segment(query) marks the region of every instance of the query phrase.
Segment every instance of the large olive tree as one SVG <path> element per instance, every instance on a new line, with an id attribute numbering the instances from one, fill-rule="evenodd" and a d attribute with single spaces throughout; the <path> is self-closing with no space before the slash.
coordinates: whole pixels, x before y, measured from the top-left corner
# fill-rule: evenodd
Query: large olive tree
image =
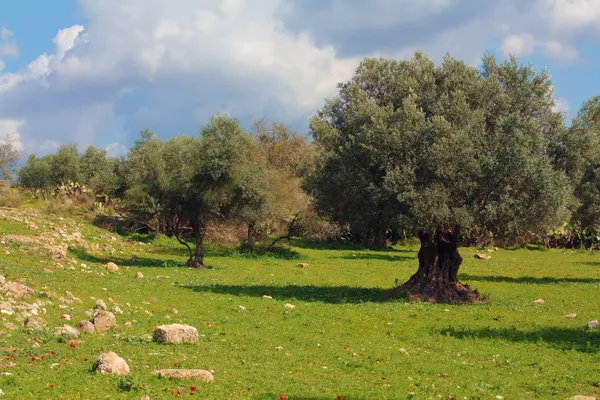
<path id="1" fill-rule="evenodd" d="M 554 167 L 550 149 L 554 139 L 564 128 L 563 115 L 552 111 L 554 100 L 549 75 L 519 63 L 515 58 L 499 64 L 492 56 L 485 56 L 480 70 L 446 55 L 439 66 L 418 51 L 411 60 L 365 59 L 351 80 L 339 86 L 339 94 L 327 102 L 311 121 L 310 128 L 319 152 L 315 168 L 308 177 L 306 187 L 314 197 L 318 209 L 335 220 L 372 234 L 376 242 L 383 242 L 385 229 L 397 225 L 414 232 L 420 238 L 419 269 L 402 287 L 411 297 L 431 301 L 454 302 L 479 300 L 479 293 L 458 281 L 457 273 L 462 261 L 457 248 L 462 231 L 474 236 L 492 235 L 496 240 L 522 241 L 549 228 L 562 219 L 570 193 L 570 185 L 564 172 Z"/>

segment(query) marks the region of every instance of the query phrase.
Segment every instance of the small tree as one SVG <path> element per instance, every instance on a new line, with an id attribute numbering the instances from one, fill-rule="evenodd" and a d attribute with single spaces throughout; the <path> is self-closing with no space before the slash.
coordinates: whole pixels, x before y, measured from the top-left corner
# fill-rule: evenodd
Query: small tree
<path id="1" fill-rule="evenodd" d="M 448 56 L 438 66 L 418 51 L 411 60 L 366 59 L 359 66 L 352 80 L 340 86 L 340 92 L 311 120 L 311 130 L 319 151 L 315 169 L 308 178 L 307 187 L 314 196 L 319 210 L 335 220 L 373 233 L 377 242 L 392 223 L 414 232 L 421 241 L 418 271 L 400 288 L 412 298 L 444 302 L 478 301 L 481 297 L 476 291 L 460 283 L 457 275 L 462 259 L 457 249 L 462 232 L 472 236 L 493 235 L 495 240 L 521 243 L 564 220 L 570 189 L 565 173 L 555 168 L 551 156 L 552 142 L 564 127 L 562 114 L 552 112 L 554 103 L 549 76 L 522 65 L 514 58 L 499 65 L 492 56 L 484 56 L 482 69 L 478 70 Z"/>
<path id="2" fill-rule="evenodd" d="M 208 124 L 202 128 L 200 137 L 179 136 L 164 142 L 148 131 L 142 132 L 142 137 L 130 151 L 125 172 L 128 188 L 126 196 L 129 208 L 140 218 L 164 223 L 167 233 L 176 237 L 190 252 L 188 265 L 197 268 L 204 268 L 204 241 L 208 225 L 214 220 L 252 219 L 261 213 L 261 209 L 265 206 L 266 174 L 255 156 L 252 137 L 241 129 L 238 121 L 221 114 L 211 117 Z M 180 237 L 185 228 L 190 228 L 195 244 L 193 249 Z"/>
<path id="3" fill-rule="evenodd" d="M 16 140 L 13 135 L 7 134 L 4 140 L 0 142 L 0 179 L 1 179 L 11 184 L 14 183 L 15 168 L 16 164 L 24 154 L 15 145 Z"/>

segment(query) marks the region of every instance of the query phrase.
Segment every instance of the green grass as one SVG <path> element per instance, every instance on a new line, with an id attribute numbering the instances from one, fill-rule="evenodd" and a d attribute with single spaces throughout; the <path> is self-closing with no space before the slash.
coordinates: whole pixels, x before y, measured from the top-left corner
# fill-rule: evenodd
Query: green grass
<path id="1" fill-rule="evenodd" d="M 1 353 L 0 364 L 14 362 L 17 366 L 0 370 L 0 387 L 9 399 L 65 399 L 139 399 L 148 394 L 152 399 L 184 398 L 219 399 L 278 399 L 285 394 L 288 399 L 310 400 L 325 399 L 426 399 L 447 398 L 464 399 L 566 399 L 576 394 L 600 395 L 598 368 L 600 360 L 600 333 L 586 329 L 587 321 L 600 318 L 600 254 L 590 252 L 523 250 L 495 252 L 487 262 L 473 259 L 474 249 L 461 249 L 464 261 L 459 278 L 491 297 L 485 304 L 456 306 L 410 303 L 400 300 L 381 302 L 382 294 L 398 280 L 404 281 L 416 270 L 416 247 L 399 247 L 386 251 L 366 251 L 354 247 L 313 245 L 299 240 L 294 248 L 299 257 L 291 259 L 240 253 L 228 248 L 210 247 L 206 261 L 213 269 L 195 271 L 184 266 L 187 253 L 174 239 L 135 237 L 151 244 L 143 246 L 78 221 L 73 227 L 81 227 L 89 248 L 73 245 L 69 255 L 77 259 L 77 264 L 64 263 L 65 270 L 55 269 L 56 262 L 43 255 L 28 254 L 8 244 L 0 247 L 0 272 L 10 280 L 20 278 L 31 287 L 56 293 L 46 308 L 47 331 L 28 331 L 12 316 L 1 317 L 20 326 L 18 331 L 2 329 L 1 344 L 23 350 Z M 92 298 L 116 301 L 125 313 L 116 316 L 120 327 L 107 333 L 84 336 L 75 348 L 50 332 L 65 323 L 60 315 L 70 313 L 74 326 L 95 303 Z M 197 345 L 166 346 L 152 343 L 149 337 L 156 325 L 179 322 L 195 326 L 202 337 Z M 100 376 L 89 371 L 98 354 L 112 350 L 129 361 L 131 377 Z M 208 384 L 160 379 L 151 374 L 154 369 L 174 367 L 214 370 L 215 382 Z M 0 219 L 0 235 L 12 233 L 44 235 L 49 223 L 61 224 L 58 217 L 41 213 L 36 222 L 40 230 L 32 231 L 13 221 Z M 68 290 L 81 299 L 61 310 L 59 298 Z M 102 264 L 114 260 L 121 268 L 120 274 L 108 274 Z M 563 319 L 563 314 L 578 313 L 575 320 Z M 137 264 L 129 265 L 130 254 L 137 254 Z M 545 300 L 544 306 L 531 303 L 537 297 Z M 133 321 L 133 328 L 123 328 L 125 321 Z M 299 262 L 311 264 L 309 268 L 297 268 Z M 284 308 L 286 302 L 296 306 L 292 311 Z M 144 279 L 134 278 L 137 271 L 144 273 Z M 41 348 L 32 348 L 33 341 L 41 342 Z M 188 387 L 197 386 L 193 398 Z M 28 302 L 46 299 L 35 296 Z M 398 353 L 403 347 L 409 355 Z"/>

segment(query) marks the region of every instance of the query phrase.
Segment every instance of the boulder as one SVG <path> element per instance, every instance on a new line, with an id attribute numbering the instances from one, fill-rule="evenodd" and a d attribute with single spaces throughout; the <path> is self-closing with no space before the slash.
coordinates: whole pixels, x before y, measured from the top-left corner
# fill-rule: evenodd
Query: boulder
<path id="1" fill-rule="evenodd" d="M 309 264 L 305 263 L 302 263 L 298 264 L 298 267 L 303 268 L 308 268 L 309 266 Z"/>
<path id="2" fill-rule="evenodd" d="M 140 279 L 144 277 L 144 275 L 142 274 L 143 273 L 138 271 L 136 274 L 136 278 Z"/>
<path id="3" fill-rule="evenodd" d="M 598 320 L 592 320 L 594 321 L 589 321 L 587 325 L 589 329 L 590 328 L 597 328 L 599 324 Z"/>
<path id="4" fill-rule="evenodd" d="M 190 379 L 202 381 L 206 382 L 210 382 L 214 381 L 214 377 L 210 371 L 198 369 L 160 369 L 153 372 L 161 377 L 176 379 Z"/>
<path id="5" fill-rule="evenodd" d="M 32 295 L 36 292 L 34 290 L 22 284 L 15 282 L 10 282 L 10 281 L 3 284 L 0 288 L 0 294 L 4 295 L 18 299 L 28 296 Z"/>
<path id="6" fill-rule="evenodd" d="M 487 260 L 491 259 L 491 256 L 481 253 L 479 253 L 475 255 L 475 258 L 478 259 L 483 260 Z"/>
<path id="7" fill-rule="evenodd" d="M 42 318 L 36 317 L 28 317 L 24 322 L 24 326 L 29 328 L 41 330 L 41 329 L 45 328 L 46 324 L 44 320 Z"/>
<path id="8" fill-rule="evenodd" d="M 119 271 L 119 267 L 115 263 L 111 262 L 109 262 L 106 264 L 106 268 L 110 271 L 114 272 L 118 272 Z"/>
<path id="9" fill-rule="evenodd" d="M 106 331 L 110 329 L 116 325 L 116 319 L 113 313 L 107 311 L 101 310 L 96 310 L 93 315 L 91 322 L 93 323 L 95 330 L 99 332 Z"/>
<path id="10" fill-rule="evenodd" d="M 192 343 L 197 343 L 199 336 L 197 329 L 188 325 L 176 324 L 164 325 L 156 327 L 153 334 L 153 340 L 159 342 L 167 344 Z"/>
<path id="11" fill-rule="evenodd" d="M 93 371 L 98 371 L 102 374 L 128 375 L 130 371 L 130 369 L 126 361 L 113 352 L 108 352 L 100 355 L 97 359 L 93 367 Z"/>
<path id="12" fill-rule="evenodd" d="M 68 336 L 70 338 L 78 338 L 80 333 L 77 329 L 68 325 L 63 325 L 63 326 L 56 329 L 54 333 L 56 336 L 64 335 Z"/>
<path id="13" fill-rule="evenodd" d="M 291 309 L 290 310 L 295 308 L 296 307 L 292 304 L 288 303 L 283 306 L 287 309 Z"/>
<path id="14" fill-rule="evenodd" d="M 93 324 L 89 321 L 83 320 L 84 321 L 80 321 L 77 325 L 77 329 L 82 332 L 85 333 L 93 333 L 95 332 L 95 328 Z"/>

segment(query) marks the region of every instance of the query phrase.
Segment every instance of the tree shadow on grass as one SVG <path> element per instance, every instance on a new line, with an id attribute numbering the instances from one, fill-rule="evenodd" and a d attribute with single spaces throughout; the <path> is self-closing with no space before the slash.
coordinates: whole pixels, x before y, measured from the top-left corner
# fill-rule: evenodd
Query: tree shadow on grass
<path id="1" fill-rule="evenodd" d="M 501 340 L 512 342 L 522 342 L 536 344 L 540 347 L 548 347 L 559 350 L 573 350 L 586 353 L 597 353 L 600 349 L 600 333 L 596 331 L 590 331 L 583 328 L 571 328 L 550 327 L 538 329 L 533 331 L 521 331 L 514 328 L 506 328 L 498 329 L 490 328 L 472 329 L 450 328 L 443 329 L 440 334 L 466 340 L 478 339 Z"/>
<path id="2" fill-rule="evenodd" d="M 353 255 L 335 256 L 330 258 L 340 259 L 357 260 L 375 260 L 395 262 L 400 262 L 405 261 L 416 260 L 416 256 L 409 256 L 390 254 L 355 254 Z"/>
<path id="3" fill-rule="evenodd" d="M 466 274 L 459 274 L 459 280 L 463 282 L 474 281 L 497 282 L 527 284 L 546 284 L 569 283 L 596 283 L 600 282 L 600 279 L 592 278 L 551 277 L 531 277 L 527 276 L 523 277 L 495 276 L 482 276 Z"/>
<path id="4" fill-rule="evenodd" d="M 370 249 L 355 243 L 339 242 L 317 242 L 301 238 L 294 238 L 291 243 L 291 247 L 295 247 L 303 249 L 320 250 L 337 250 L 356 251 L 367 250 L 371 252 L 379 252 L 383 253 L 387 252 L 392 253 L 413 253 L 416 251 L 409 249 L 401 249 L 390 247 L 379 249 Z"/>
<path id="5" fill-rule="evenodd" d="M 185 262 L 173 260 L 158 259 L 145 257 L 136 256 L 135 262 L 131 263 L 131 258 L 124 255 L 118 255 L 102 257 L 93 255 L 88 253 L 84 250 L 79 248 L 72 249 L 68 251 L 78 260 L 91 263 L 105 264 L 109 262 L 113 262 L 120 266 L 139 267 L 186 267 Z"/>
<path id="6" fill-rule="evenodd" d="M 265 295 L 269 295 L 278 300 L 295 300 L 311 302 L 321 302 L 331 304 L 355 304 L 367 302 L 382 302 L 386 300 L 386 296 L 389 292 L 389 289 L 375 288 L 365 288 L 342 286 L 316 286 L 312 285 L 300 286 L 267 286 L 259 285 L 255 286 L 233 285 L 216 285 L 208 286 L 181 286 L 199 293 L 212 293 L 239 296 L 261 297 Z"/>

